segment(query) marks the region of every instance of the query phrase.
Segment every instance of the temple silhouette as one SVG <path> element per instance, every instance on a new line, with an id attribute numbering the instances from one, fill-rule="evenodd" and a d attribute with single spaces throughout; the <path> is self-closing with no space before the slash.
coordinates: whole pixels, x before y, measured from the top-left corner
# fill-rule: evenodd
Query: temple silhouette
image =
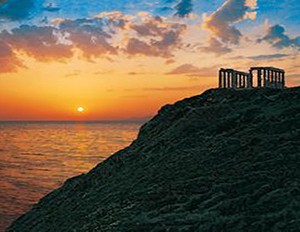
<path id="1" fill-rule="evenodd" d="M 272 67 L 251 67 L 249 72 L 244 72 L 232 69 L 225 69 L 221 68 L 219 72 L 219 88 L 230 88 L 234 89 L 247 88 L 285 88 L 285 70 Z M 256 87 L 254 84 L 254 77 L 256 77 Z"/>

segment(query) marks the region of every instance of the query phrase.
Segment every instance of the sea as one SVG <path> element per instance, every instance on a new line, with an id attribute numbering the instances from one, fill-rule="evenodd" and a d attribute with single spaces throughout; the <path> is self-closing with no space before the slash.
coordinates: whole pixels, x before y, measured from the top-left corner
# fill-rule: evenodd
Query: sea
<path id="1" fill-rule="evenodd" d="M 138 131 L 143 122 L 141 121 L 128 121 L 124 122 L 0 122 L 0 231 L 4 231 L 7 226 L 14 220 L 29 209 L 42 197 L 46 194 L 62 185 L 66 179 L 87 172 L 117 151 L 129 145 L 137 137 Z"/>

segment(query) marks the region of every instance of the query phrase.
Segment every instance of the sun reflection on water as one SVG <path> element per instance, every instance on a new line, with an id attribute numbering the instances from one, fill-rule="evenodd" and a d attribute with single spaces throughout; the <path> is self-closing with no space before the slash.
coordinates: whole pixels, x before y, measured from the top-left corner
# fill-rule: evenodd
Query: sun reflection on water
<path id="1" fill-rule="evenodd" d="M 105 159 L 115 152 L 131 143 L 136 136 L 141 123 L 0 123 L 0 173 L 1 177 L 0 182 L 0 232 L 14 219 L 22 213 L 27 210 L 43 196 L 52 190 L 60 186 L 67 178 L 87 172 L 97 164 Z"/>

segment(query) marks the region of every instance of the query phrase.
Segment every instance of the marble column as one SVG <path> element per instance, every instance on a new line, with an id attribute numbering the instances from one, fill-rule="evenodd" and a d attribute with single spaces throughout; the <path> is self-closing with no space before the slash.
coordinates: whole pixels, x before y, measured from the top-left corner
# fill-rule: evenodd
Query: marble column
<path id="1" fill-rule="evenodd" d="M 227 86 L 225 87 L 230 88 L 231 82 L 230 81 L 231 77 L 231 73 L 229 72 L 227 72 Z"/>
<path id="2" fill-rule="evenodd" d="M 267 85 L 267 81 L 268 83 L 267 79 L 268 81 L 268 74 L 267 70 L 263 69 L 264 77 L 264 81 L 263 86 L 266 87 Z"/>
<path id="3" fill-rule="evenodd" d="M 279 73 L 277 70 L 275 73 L 275 87 L 278 88 L 279 84 L 278 86 L 279 83 L 279 79 L 278 81 L 279 77 L 278 79 L 279 75 Z"/>
<path id="4" fill-rule="evenodd" d="M 227 72 L 224 71 L 223 74 L 223 88 L 226 88 L 227 84 Z"/>
<path id="5" fill-rule="evenodd" d="M 246 75 L 247 81 L 247 88 L 251 88 L 251 77 L 250 79 L 251 75 L 249 74 Z"/>
<path id="6" fill-rule="evenodd" d="M 221 69 L 219 72 L 219 88 L 223 88 L 223 72 Z"/>
<path id="7" fill-rule="evenodd" d="M 236 89 L 237 87 L 237 74 L 238 73 L 234 72 L 232 74 L 232 88 Z"/>
<path id="8" fill-rule="evenodd" d="M 256 72 L 258 72 L 258 81 L 257 85 L 259 88 L 262 87 L 262 70 L 260 69 Z"/>
<path id="9" fill-rule="evenodd" d="M 253 88 L 253 71 L 251 70 L 249 75 L 250 81 L 250 88 Z"/>
<path id="10" fill-rule="evenodd" d="M 245 88 L 246 86 L 246 77 L 243 73 L 242 75 L 242 87 Z"/>

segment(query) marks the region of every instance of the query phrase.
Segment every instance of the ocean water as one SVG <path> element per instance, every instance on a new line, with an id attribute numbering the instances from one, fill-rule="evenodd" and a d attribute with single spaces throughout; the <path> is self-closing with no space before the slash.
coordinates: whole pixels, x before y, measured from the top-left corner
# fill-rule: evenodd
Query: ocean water
<path id="1" fill-rule="evenodd" d="M 62 185 L 67 178 L 87 172 L 99 163 L 107 158 L 113 153 L 123 148 L 131 143 L 137 136 L 138 130 L 143 122 L 91 122 L 87 123 L 79 122 L 0 122 L 0 231 L 2 231 L 15 219 L 27 210 L 43 196 L 53 190 Z"/>

